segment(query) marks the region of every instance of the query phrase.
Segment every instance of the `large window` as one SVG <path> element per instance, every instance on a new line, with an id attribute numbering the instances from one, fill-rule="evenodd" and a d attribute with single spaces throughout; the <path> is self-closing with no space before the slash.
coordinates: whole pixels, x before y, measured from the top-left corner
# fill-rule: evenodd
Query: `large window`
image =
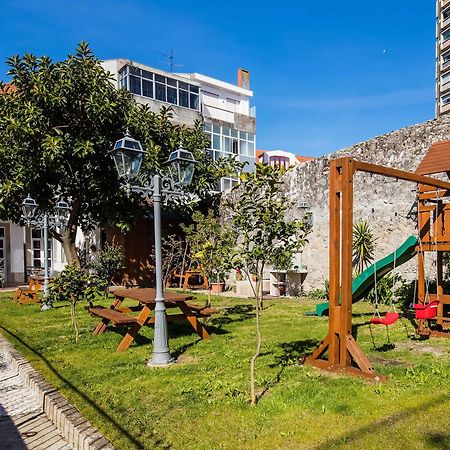
<path id="1" fill-rule="evenodd" d="M 127 89 L 134 94 L 154 99 L 187 108 L 197 110 L 199 109 L 199 87 L 191 84 L 135 67 L 126 65 L 119 71 L 119 86 Z"/>
<path id="2" fill-rule="evenodd" d="M 255 158 L 255 135 L 253 134 L 222 126 L 205 123 L 204 128 L 211 141 L 210 147 L 214 160 L 224 157 L 235 155 Z"/>

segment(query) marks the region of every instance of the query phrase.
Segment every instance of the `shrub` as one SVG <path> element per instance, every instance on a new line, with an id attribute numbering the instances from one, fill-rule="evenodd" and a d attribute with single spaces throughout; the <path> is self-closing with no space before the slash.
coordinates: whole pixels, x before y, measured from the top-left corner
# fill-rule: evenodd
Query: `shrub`
<path id="1" fill-rule="evenodd" d="M 76 316 L 76 304 L 80 301 L 86 300 L 92 305 L 93 299 L 97 296 L 103 285 L 102 281 L 95 274 L 91 274 L 80 268 L 74 263 L 66 266 L 63 271 L 58 274 L 51 282 L 49 288 L 49 296 L 46 302 L 50 304 L 56 301 L 70 301 L 71 305 L 70 311 L 71 321 L 75 335 L 75 340 L 77 343 L 79 334 Z"/>
<path id="2" fill-rule="evenodd" d="M 92 263 L 92 268 L 99 279 L 103 282 L 104 288 L 107 292 L 108 287 L 112 284 L 113 277 L 114 279 L 124 267 L 124 255 L 123 248 L 115 243 L 111 244 L 107 243 L 102 250 L 98 252 L 98 254 Z"/>

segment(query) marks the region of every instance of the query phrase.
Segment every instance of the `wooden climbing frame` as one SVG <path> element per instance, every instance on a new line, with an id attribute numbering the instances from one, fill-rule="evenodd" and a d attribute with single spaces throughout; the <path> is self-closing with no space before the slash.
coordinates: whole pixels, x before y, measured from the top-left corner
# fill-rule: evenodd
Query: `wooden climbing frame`
<path id="1" fill-rule="evenodd" d="M 327 335 L 305 362 L 321 369 L 357 376 L 376 381 L 383 381 L 384 376 L 376 374 L 369 360 L 359 346 L 352 334 L 352 250 L 353 216 L 353 192 L 354 174 L 358 171 L 375 174 L 443 189 L 450 190 L 450 183 L 414 173 L 378 165 L 358 161 L 350 157 L 344 157 L 330 161 L 329 193 L 330 197 L 330 219 L 329 272 L 330 291 L 329 298 L 329 330 Z"/>

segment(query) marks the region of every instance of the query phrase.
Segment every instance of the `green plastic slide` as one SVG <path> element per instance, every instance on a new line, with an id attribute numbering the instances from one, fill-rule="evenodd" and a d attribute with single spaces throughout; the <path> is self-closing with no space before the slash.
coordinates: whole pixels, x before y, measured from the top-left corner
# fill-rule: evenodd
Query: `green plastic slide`
<path id="1" fill-rule="evenodd" d="M 352 285 L 352 304 L 366 297 L 375 284 L 375 278 L 374 274 L 376 270 L 376 279 L 379 280 L 393 269 L 408 261 L 417 254 L 415 249 L 418 244 L 418 238 L 415 236 L 409 236 L 405 242 L 392 253 L 365 269 L 358 277 L 353 280 Z M 312 316 L 323 316 L 328 314 L 329 305 L 328 301 L 317 305 L 315 311 L 305 313 L 305 315 Z"/>

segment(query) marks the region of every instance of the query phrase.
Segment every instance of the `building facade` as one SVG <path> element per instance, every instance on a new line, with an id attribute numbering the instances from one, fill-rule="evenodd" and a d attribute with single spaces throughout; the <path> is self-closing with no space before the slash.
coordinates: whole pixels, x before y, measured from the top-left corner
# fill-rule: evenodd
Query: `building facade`
<path id="1" fill-rule="evenodd" d="M 172 73 L 149 67 L 133 61 L 122 59 L 115 59 L 102 62 L 103 67 L 111 73 L 118 88 L 126 88 L 131 92 L 138 103 L 145 104 L 154 112 L 159 112 L 162 105 L 171 106 L 174 111 L 174 122 L 188 126 L 192 126 L 197 119 L 204 122 L 204 128 L 210 139 L 210 148 L 206 149 L 214 160 L 224 157 L 235 158 L 239 161 L 247 163 L 244 170 L 249 171 L 253 170 L 255 162 L 256 134 L 256 125 L 255 108 L 250 106 L 250 100 L 253 95 L 249 83 L 249 73 L 241 68 L 238 72 L 238 84 L 234 85 L 199 73 Z M 231 187 L 237 181 L 230 178 L 223 178 L 217 188 L 219 192 Z"/>
<path id="2" fill-rule="evenodd" d="M 436 116 L 438 117 L 450 111 L 450 0 L 437 0 L 436 5 L 436 86 Z"/>

